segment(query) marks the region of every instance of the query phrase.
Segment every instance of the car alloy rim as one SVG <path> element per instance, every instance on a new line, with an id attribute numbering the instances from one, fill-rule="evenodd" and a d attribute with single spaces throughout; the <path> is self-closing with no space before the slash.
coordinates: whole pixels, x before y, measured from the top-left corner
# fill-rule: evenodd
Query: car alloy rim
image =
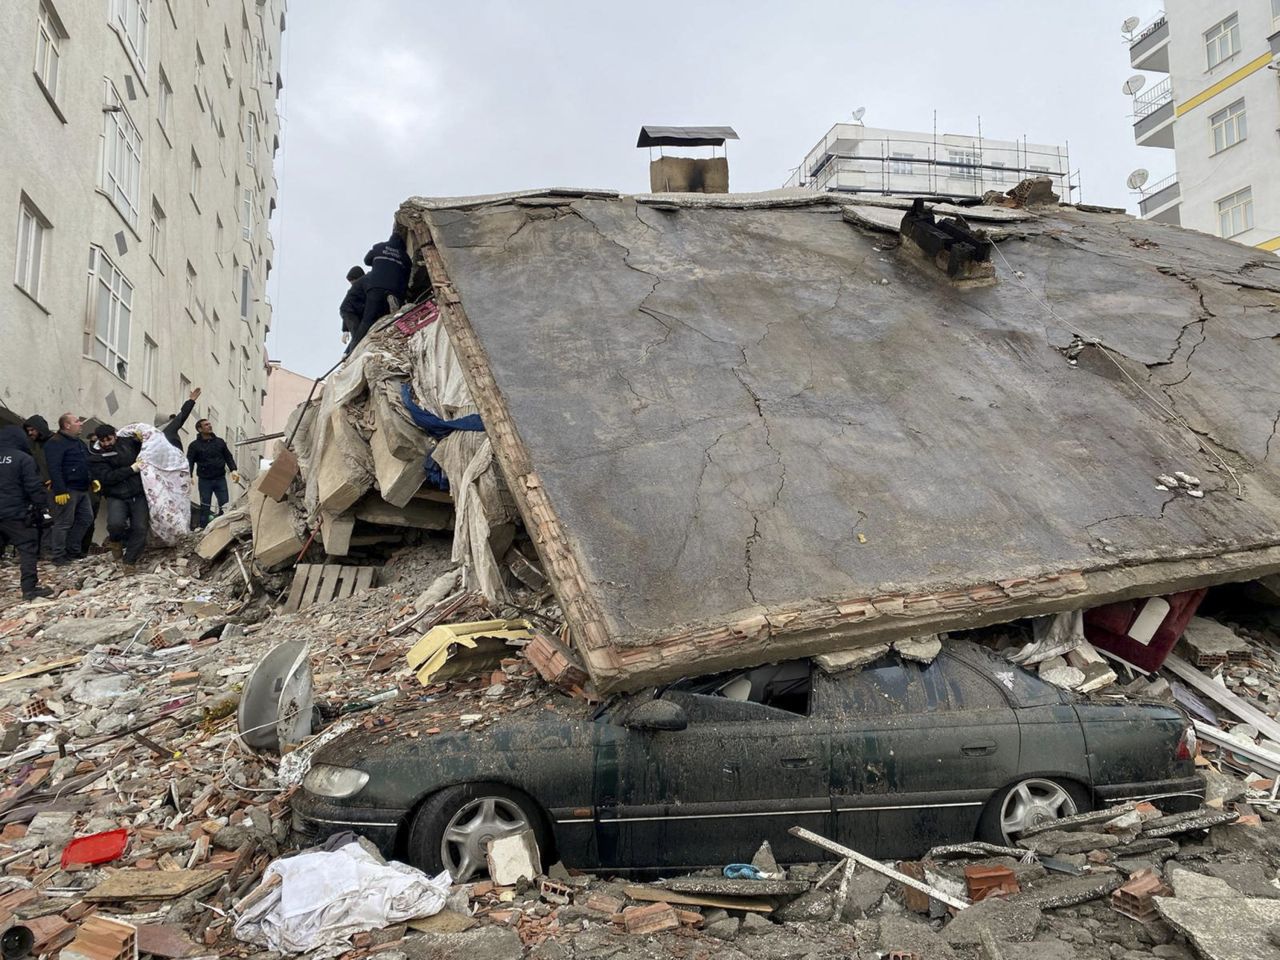
<path id="1" fill-rule="evenodd" d="M 1076 803 L 1063 787 L 1052 781 L 1040 779 L 1029 779 L 1020 783 L 1011 790 L 1005 798 L 1001 812 L 1001 827 L 1006 843 L 1011 843 L 1026 830 L 1057 819 L 1077 814 Z"/>
<path id="2" fill-rule="evenodd" d="M 441 844 L 441 860 L 456 884 L 466 882 L 486 866 L 487 844 L 491 841 L 529 828 L 527 817 L 518 805 L 509 799 L 498 797 L 482 797 L 466 803 L 450 820 L 443 833 Z"/>

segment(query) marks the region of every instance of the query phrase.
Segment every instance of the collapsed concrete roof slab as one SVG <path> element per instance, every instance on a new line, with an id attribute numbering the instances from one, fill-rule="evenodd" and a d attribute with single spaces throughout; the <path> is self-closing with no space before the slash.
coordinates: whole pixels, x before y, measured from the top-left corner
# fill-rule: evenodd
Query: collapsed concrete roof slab
<path id="1" fill-rule="evenodd" d="M 431 273 L 446 324 L 501 465 L 595 682 L 605 690 L 846 647 L 1267 574 L 1280 568 L 1280 261 L 1228 241 L 1110 213 L 1048 207 L 1001 226 L 994 285 L 961 290 L 906 244 L 846 221 L 839 201 L 651 204 L 651 198 L 567 198 L 558 206 L 407 201 L 398 216 Z M 1201 478 L 1199 499 L 1184 487 L 1161 490 L 1157 478 L 1177 471 Z"/>

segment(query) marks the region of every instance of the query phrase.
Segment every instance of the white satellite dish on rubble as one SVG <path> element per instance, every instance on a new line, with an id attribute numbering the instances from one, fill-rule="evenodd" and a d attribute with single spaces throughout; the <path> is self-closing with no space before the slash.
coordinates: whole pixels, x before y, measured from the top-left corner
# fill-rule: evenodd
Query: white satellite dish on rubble
<path id="1" fill-rule="evenodd" d="M 1146 81 L 1146 77 L 1142 75 L 1133 75 L 1122 86 L 1123 93 L 1130 96 L 1135 95 L 1145 87 Z"/>
<path id="2" fill-rule="evenodd" d="M 1141 21 L 1138 16 L 1130 16 L 1123 21 L 1121 29 L 1126 38 L 1132 39 L 1132 35 L 1139 25 Z"/>
<path id="3" fill-rule="evenodd" d="M 853 122 L 858 123 L 861 121 L 866 112 L 866 109 L 863 105 L 853 110 L 852 117 Z"/>
<path id="4" fill-rule="evenodd" d="M 1132 172 L 1128 177 L 1126 183 L 1130 190 L 1140 191 L 1149 179 L 1149 171 L 1143 168 L 1139 168 Z"/>

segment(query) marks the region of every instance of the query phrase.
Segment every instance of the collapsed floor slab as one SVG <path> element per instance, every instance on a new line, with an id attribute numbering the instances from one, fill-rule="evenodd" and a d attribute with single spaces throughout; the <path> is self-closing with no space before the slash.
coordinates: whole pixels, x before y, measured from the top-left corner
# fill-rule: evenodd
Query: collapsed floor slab
<path id="1" fill-rule="evenodd" d="M 596 684 L 607 689 L 846 647 L 1280 572 L 1280 481 L 1272 448 L 1280 413 L 1280 266 L 1239 245 L 1163 225 L 1068 208 L 1031 211 L 996 245 L 994 286 L 963 289 L 888 237 L 845 221 L 838 200 L 769 204 L 724 198 L 666 199 L 659 209 L 632 198 L 559 197 L 560 203 L 531 207 L 511 201 L 407 202 L 398 215 L 434 284 L 441 312 L 498 459 Z M 1180 471 L 1203 483 L 1173 490 L 1158 479 Z"/>

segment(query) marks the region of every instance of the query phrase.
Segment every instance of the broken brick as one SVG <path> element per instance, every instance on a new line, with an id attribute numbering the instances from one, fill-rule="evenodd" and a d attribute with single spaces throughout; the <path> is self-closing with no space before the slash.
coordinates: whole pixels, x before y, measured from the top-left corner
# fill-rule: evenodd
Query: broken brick
<path id="1" fill-rule="evenodd" d="M 623 912 L 623 924 L 628 934 L 650 934 L 678 928 L 681 924 L 675 909 L 665 902 L 657 902 L 649 905 L 628 907 Z"/>

